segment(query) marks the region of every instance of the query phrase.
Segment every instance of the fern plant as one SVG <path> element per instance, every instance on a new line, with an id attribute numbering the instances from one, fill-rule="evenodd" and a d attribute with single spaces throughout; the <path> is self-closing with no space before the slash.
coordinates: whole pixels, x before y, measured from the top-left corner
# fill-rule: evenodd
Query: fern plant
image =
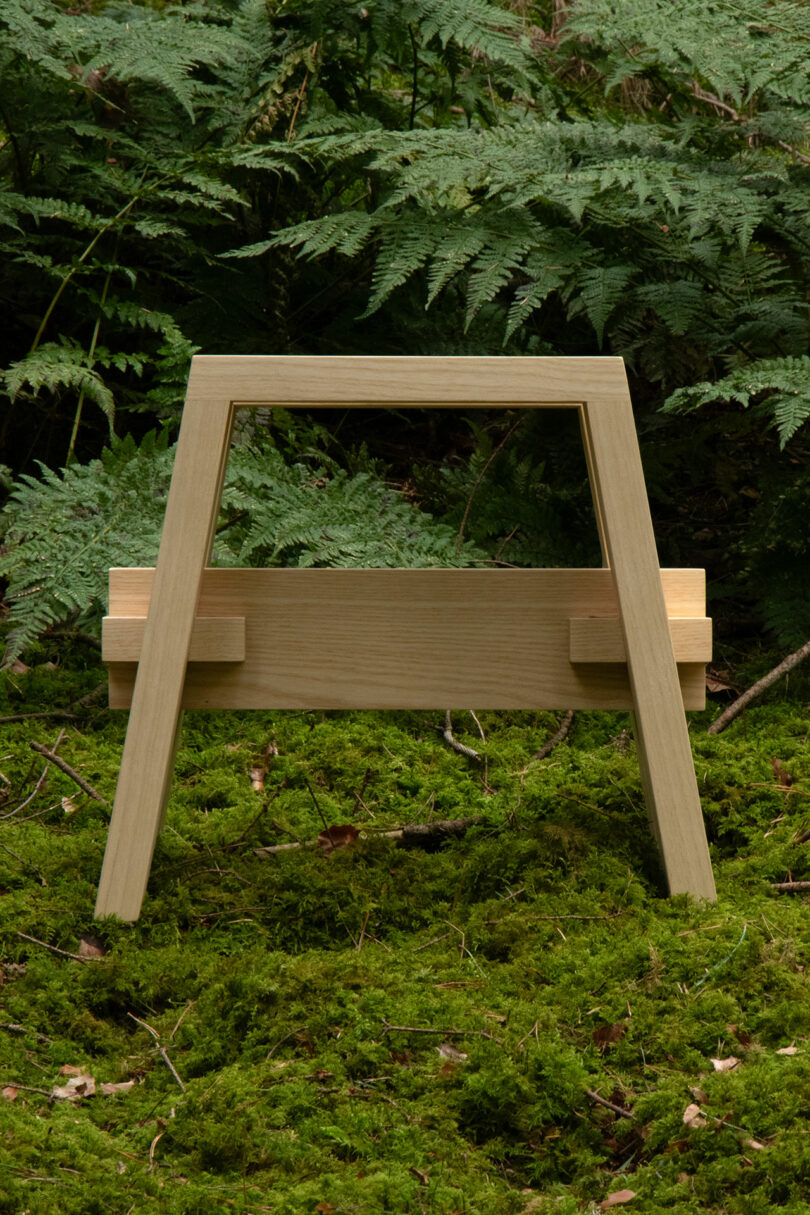
<path id="1" fill-rule="evenodd" d="M 165 431 L 148 435 L 138 447 L 130 436 L 116 443 L 88 465 L 73 464 L 58 475 L 43 466 L 41 479 L 26 475 L 16 485 L 0 518 L 6 541 L 0 559 L 0 577 L 7 579 L 6 603 L 9 610 L 4 664 L 9 664 L 52 625 L 70 620 L 97 634 L 107 598 L 107 573 L 110 566 L 151 566 L 155 563 L 174 453 Z M 353 475 L 317 458 L 289 460 L 257 430 L 251 441 L 235 448 L 229 462 L 219 528 L 213 556 L 214 564 L 324 566 L 463 566 L 486 560 L 485 553 L 470 542 L 457 547 L 457 530 L 422 513 L 374 475 L 362 471 Z"/>

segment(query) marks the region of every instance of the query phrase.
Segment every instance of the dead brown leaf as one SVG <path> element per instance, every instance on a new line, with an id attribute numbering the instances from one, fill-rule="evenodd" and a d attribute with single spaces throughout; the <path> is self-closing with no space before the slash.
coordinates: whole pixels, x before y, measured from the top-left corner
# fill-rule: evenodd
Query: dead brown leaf
<path id="1" fill-rule="evenodd" d="M 257 764 L 252 767 L 250 771 L 250 777 L 251 785 L 254 791 L 261 792 L 265 790 L 265 778 L 267 771 L 263 765 Z"/>
<path id="2" fill-rule="evenodd" d="M 724 1059 L 716 1058 L 711 1058 L 711 1062 L 714 1070 L 721 1073 L 731 1071 L 740 1065 L 740 1059 L 734 1056 L 730 1056 Z"/>
<path id="3" fill-rule="evenodd" d="M 77 808 L 72 799 L 67 796 L 63 796 L 61 800 L 61 804 L 63 811 L 67 816 L 76 812 Z"/>
<path id="4" fill-rule="evenodd" d="M 419 1182 L 421 1186 L 425 1187 L 429 1185 L 429 1174 L 415 1167 L 411 1167 L 409 1171 Z"/>
<path id="5" fill-rule="evenodd" d="M 685 1110 L 683 1116 L 683 1123 L 690 1127 L 702 1127 L 706 1125 L 706 1118 L 704 1117 L 700 1108 L 697 1104 L 691 1103 Z"/>
<path id="6" fill-rule="evenodd" d="M 467 1054 L 461 1051 L 449 1042 L 444 1042 L 435 1048 L 442 1058 L 454 1063 L 464 1061 L 468 1058 Z"/>
<path id="7" fill-rule="evenodd" d="M 8 668 L 12 674 L 19 675 L 23 675 L 29 672 L 30 667 L 19 659 L 15 659 Z"/>
<path id="8" fill-rule="evenodd" d="M 84 1067 L 75 1065 L 65 1064 L 60 1068 L 59 1073 L 62 1076 L 79 1076 L 85 1074 L 85 1071 Z"/>
<path id="9" fill-rule="evenodd" d="M 790 1056 L 794 1055 L 798 1053 L 798 1048 L 792 1043 L 788 1046 L 783 1048 L 777 1049 L 776 1054 Z"/>
<path id="10" fill-rule="evenodd" d="M 2 1096 L 7 1100 L 11 1101 L 15 1100 L 18 1095 L 18 1090 L 13 1086 L 7 1086 L 2 1089 Z"/>
<path id="11" fill-rule="evenodd" d="M 114 1095 L 118 1093 L 127 1092 L 133 1088 L 135 1084 L 134 1079 L 129 1081 L 113 1083 L 102 1083 L 100 1087 L 102 1094 L 107 1096 Z"/>
<path id="12" fill-rule="evenodd" d="M 88 957 L 99 958 L 105 956 L 106 951 L 98 938 L 87 934 L 81 937 L 78 952 L 80 957 Z"/>
<path id="13" fill-rule="evenodd" d="M 735 687 L 727 681 L 729 672 L 716 670 L 708 668 L 706 674 L 706 688 L 709 693 L 717 693 L 725 691 L 736 691 Z"/>
<path id="14" fill-rule="evenodd" d="M 784 787 L 789 787 L 793 785 L 794 778 L 784 767 L 781 760 L 773 756 L 770 761 L 776 781 Z"/>
<path id="15" fill-rule="evenodd" d="M 314 1209 L 317 1215 L 333 1215 L 336 1211 L 336 1207 L 330 1203 L 325 1201 L 317 1203 Z"/>
<path id="16" fill-rule="evenodd" d="M 594 1029 L 592 1036 L 593 1041 L 598 1050 L 603 1053 L 612 1045 L 621 1039 L 627 1029 L 625 1023 L 615 1023 L 613 1024 L 599 1026 Z"/>
<path id="17" fill-rule="evenodd" d="M 744 1145 L 756 1151 L 766 1150 L 766 1145 L 753 1139 L 747 1139 L 743 1141 Z"/>
<path id="18" fill-rule="evenodd" d="M 726 1027 L 728 1032 L 734 1035 L 742 1047 L 747 1048 L 751 1045 L 751 1035 L 746 1030 L 742 1029 L 735 1024 L 728 1024 Z"/>
<path id="19" fill-rule="evenodd" d="M 636 1197 L 636 1193 L 628 1189 L 624 1189 L 613 1193 L 599 1204 L 600 1209 L 604 1210 L 617 1205 L 627 1203 Z"/>
<path id="20" fill-rule="evenodd" d="M 317 841 L 319 846 L 324 852 L 328 853 L 335 849 L 348 847 L 354 844 L 359 836 L 359 829 L 351 824 L 344 824 L 330 826 L 318 834 Z"/>
<path id="21" fill-rule="evenodd" d="M 73 1074 L 64 1086 L 54 1086 L 51 1093 L 52 1097 L 58 1100 L 76 1101 L 95 1094 L 96 1088 L 94 1077 L 86 1072 L 77 1075 Z M 65 1068 L 61 1069 L 62 1074 L 66 1074 Z"/>

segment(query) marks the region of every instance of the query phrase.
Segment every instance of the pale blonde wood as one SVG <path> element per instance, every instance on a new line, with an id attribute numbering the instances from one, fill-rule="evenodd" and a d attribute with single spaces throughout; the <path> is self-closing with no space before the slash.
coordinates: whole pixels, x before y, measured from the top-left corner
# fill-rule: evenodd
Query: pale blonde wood
<path id="1" fill-rule="evenodd" d="M 240 662 L 245 660 L 245 622 L 243 617 L 197 617 L 194 621 L 188 657 L 189 662 Z M 141 656 L 146 623 L 146 613 L 142 616 L 107 616 L 102 619 L 102 659 L 109 663 L 137 663 Z"/>
<path id="2" fill-rule="evenodd" d="M 479 584 L 486 594 L 505 600 L 512 594 L 526 594 L 521 585 L 548 598 L 549 604 L 562 612 L 570 602 L 586 603 L 589 617 L 617 617 L 619 608 L 612 575 L 606 568 L 552 569 L 256 569 L 204 568 L 197 619 L 237 615 L 234 606 L 245 591 L 256 599 L 255 610 L 260 610 L 259 596 L 272 592 L 273 583 L 278 583 L 282 594 L 294 594 L 296 589 L 314 583 L 318 596 L 328 600 L 334 595 L 360 600 L 367 594 L 399 594 L 402 580 L 413 585 L 413 594 L 423 598 L 439 592 L 439 586 L 454 588 L 458 597 Z M 109 570 L 109 618 L 146 617 L 149 609 L 155 569 L 147 567 L 114 567 Z M 704 617 L 706 596 L 705 570 L 690 567 L 659 570 L 668 617 Z"/>
<path id="3" fill-rule="evenodd" d="M 152 582 L 140 663 L 111 666 L 112 701 L 133 704 L 95 913 L 137 919 L 170 782 L 182 706 L 207 707 L 233 700 L 237 674 L 239 704 L 312 703 L 340 682 L 353 680 L 366 704 L 403 704 L 400 680 L 419 707 L 441 693 L 441 703 L 500 705 L 505 685 L 512 689 L 508 707 L 555 701 L 555 707 L 636 707 L 639 724 L 639 751 L 647 799 L 671 889 L 715 897 L 682 706 L 703 704 L 703 667 L 698 663 L 675 664 L 645 494 L 623 362 L 615 358 L 454 358 L 242 356 L 196 356 L 192 369 L 157 568 Z M 310 643 L 323 645 L 323 618 L 304 610 L 291 582 L 275 583 L 271 631 L 267 604 L 250 613 L 251 582 L 241 583 L 234 575 L 310 573 L 322 577 L 325 571 L 204 571 L 213 536 L 233 410 L 238 405 L 461 408 L 562 406 L 580 409 L 604 555 L 612 570 L 561 572 L 606 575 L 611 614 L 621 617 L 627 663 L 570 664 L 568 618 L 594 613 L 573 602 L 554 628 L 544 616 L 517 657 L 507 642 L 492 663 L 483 654 L 515 617 L 514 608 L 484 596 L 484 610 L 456 590 L 433 611 L 417 594 L 391 628 L 392 594 L 384 582 L 368 618 L 371 650 L 358 650 L 348 627 L 323 650 L 321 675 L 304 653 Z M 195 618 L 245 615 L 245 662 L 188 662 Z M 284 667 L 279 631 L 287 627 L 299 646 L 297 672 Z M 414 667 L 427 636 L 434 655 L 443 654 L 439 670 Z M 341 603 L 356 606 L 357 583 L 347 584 Z M 701 616 L 703 603 L 673 612 L 677 616 Z M 537 605 L 525 601 L 529 623 L 537 621 Z M 118 607 L 112 616 L 139 616 L 141 611 Z M 238 587 L 238 608 L 222 603 Z M 479 697 L 482 665 L 489 694 Z M 358 655 L 370 670 L 351 668 Z M 530 688 L 524 703 L 514 691 Z M 501 571 L 461 571 L 468 576 Z M 459 664 L 454 683 L 445 682 Z"/>
<path id="4" fill-rule="evenodd" d="M 146 887 L 156 838 L 164 815 L 179 734 L 182 692 L 202 570 L 207 562 L 220 499 L 232 417 L 227 401 L 208 395 L 204 381 L 192 371 L 178 446 L 138 672 L 95 910 L 96 917 L 113 914 L 126 921 L 138 918 Z"/>
<path id="5" fill-rule="evenodd" d="M 648 811 L 657 837 L 670 892 L 686 892 L 712 900 L 717 896 L 705 832 L 688 732 L 679 697 L 679 677 L 670 643 L 669 629 L 629 392 L 620 401 L 611 403 L 600 397 L 586 401 L 582 417 L 589 437 L 586 452 L 605 530 L 610 566 L 614 577 L 627 656 L 627 668 L 634 706 L 637 746 Z"/>
<path id="6" fill-rule="evenodd" d="M 572 663 L 626 663 L 626 649 L 619 616 L 609 619 L 595 619 L 591 617 L 572 618 L 569 622 L 569 658 Z M 707 663 L 712 657 L 712 635 L 711 620 L 705 617 L 693 618 L 677 618 L 669 614 L 669 632 L 676 663 Z"/>
<path id="7" fill-rule="evenodd" d="M 245 615 L 248 659 L 244 664 L 218 667 L 189 665 L 182 703 L 184 708 L 443 708 L 450 705 L 494 709 L 584 708 L 631 709 L 634 705 L 623 659 L 596 668 L 572 666 L 569 653 L 569 616 L 607 616 L 606 623 L 617 630 L 618 604 L 610 569 L 565 570 L 207 569 L 203 577 L 198 611 L 207 616 Z M 148 606 L 151 570 L 116 570 L 110 574 L 110 613 L 143 614 Z M 703 571 L 669 570 L 661 572 L 673 613 L 699 615 L 703 610 Z M 683 706 L 701 709 L 705 704 L 705 680 L 696 661 L 701 655 L 688 652 L 681 685 Z M 133 667 L 110 667 L 110 705 L 127 707 Z"/>
<path id="8" fill-rule="evenodd" d="M 494 406 L 527 408 L 568 407 L 579 408 L 582 402 L 596 398 L 608 402 L 626 400 L 627 388 L 623 359 L 615 357 L 496 357 L 324 356 L 309 358 L 298 356 L 197 356 L 193 360 L 194 374 L 203 375 L 208 393 L 241 406 L 288 406 L 315 405 L 319 407 L 486 408 Z"/>

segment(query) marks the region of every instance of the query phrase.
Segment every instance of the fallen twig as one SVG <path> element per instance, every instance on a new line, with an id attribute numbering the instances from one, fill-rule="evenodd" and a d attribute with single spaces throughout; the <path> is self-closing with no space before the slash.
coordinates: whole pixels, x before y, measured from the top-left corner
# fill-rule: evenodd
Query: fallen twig
<path id="1" fill-rule="evenodd" d="M 534 753 L 526 767 L 514 775 L 524 776 L 533 764 L 547 758 L 554 748 L 566 738 L 571 728 L 574 718 L 574 709 L 569 709 L 565 713 L 560 722 L 558 730 L 541 748 Z"/>
<path id="2" fill-rule="evenodd" d="M 149 1024 L 135 1016 L 130 1011 L 127 1015 L 151 1034 L 155 1041 L 160 1054 L 182 1091 L 187 1091 L 184 1083 L 176 1070 L 160 1040 L 159 1036 L 155 1030 Z"/>
<path id="3" fill-rule="evenodd" d="M 0 1023 L 0 1029 L 5 1030 L 9 1032 L 23 1034 L 32 1034 L 37 1040 L 46 1044 L 50 1044 L 54 1041 L 48 1037 L 21 1024 L 15 1023 Z"/>
<path id="4" fill-rule="evenodd" d="M 708 727 L 708 734 L 717 734 L 724 730 L 742 711 L 750 702 L 771 686 L 810 655 L 810 641 L 807 641 L 800 649 L 789 655 L 785 659 L 747 690 L 736 700 L 724 710 L 722 714 Z"/>
<path id="5" fill-rule="evenodd" d="M 623 1117 L 630 1119 L 634 1118 L 632 1111 L 626 1109 L 614 1103 L 603 1097 L 597 1092 L 586 1088 L 586 1094 L 594 1101 L 609 1109 Z"/>
<path id="6" fill-rule="evenodd" d="M 4 820 L 14 816 L 34 799 L 38 793 L 48 773 L 48 766 L 46 765 L 41 774 L 31 794 L 20 804 L 12 810 L 0 816 L 0 820 Z M 61 728 L 59 734 L 52 748 L 54 753 L 60 744 L 65 734 L 65 730 Z"/>
<path id="7" fill-rule="evenodd" d="M 85 956 L 67 951 L 32 936 L 21 931 L 17 931 L 16 935 L 22 939 L 43 947 L 61 956 L 84 963 L 93 962 L 99 959 L 94 956 Z"/>
<path id="8" fill-rule="evenodd" d="M 380 831 L 369 828 L 359 834 L 358 838 L 382 837 L 404 844 L 421 844 L 437 838 L 462 835 L 471 826 L 483 821 L 481 816 L 457 820 L 438 820 L 428 823 L 407 824 L 396 828 Z M 322 846 L 319 838 L 303 841 L 287 843 L 254 849 L 255 856 L 270 856 L 292 850 Z M 326 827 L 326 834 L 335 829 Z"/>
<path id="9" fill-rule="evenodd" d="M 52 1091 L 36 1087 L 21 1084 L 15 1081 L 10 1081 L 4 1087 L 13 1088 L 17 1090 L 31 1092 L 43 1095 L 52 1098 Z"/>
<path id="10" fill-rule="evenodd" d="M 472 748 L 457 741 L 453 735 L 452 726 L 451 711 L 448 709 L 445 716 L 445 725 L 442 732 L 445 740 L 454 750 L 468 758 L 481 762 L 482 758 L 480 754 Z"/>
<path id="11" fill-rule="evenodd" d="M 494 1034 L 484 1030 L 463 1030 L 452 1028 L 441 1028 L 392 1025 L 383 1018 L 383 1037 L 392 1032 L 417 1033 L 431 1034 L 446 1037 L 479 1036 L 489 1040 L 494 1040 Z"/>
<path id="12" fill-rule="evenodd" d="M 810 881 L 789 881 L 778 883 L 771 883 L 771 888 L 778 891 L 791 893 L 798 892 L 810 891 Z"/>
<path id="13" fill-rule="evenodd" d="M 42 744 L 32 740 L 29 744 L 31 749 L 45 757 L 48 761 L 56 766 L 67 775 L 87 794 L 101 803 L 106 804 L 106 800 L 67 763 Z"/>
<path id="14" fill-rule="evenodd" d="M 35 719 L 50 720 L 76 720 L 76 715 L 67 711 L 59 710 L 35 712 L 0 716 L 0 724 L 12 723 L 21 721 Z"/>
<path id="15" fill-rule="evenodd" d="M 534 920 L 546 921 L 569 920 L 609 920 L 617 917 L 622 914 L 622 908 L 609 913 L 600 915 L 578 914 L 540 914 L 526 913 L 524 918 Z M 498 919 L 485 920 L 483 923 L 488 924 L 497 924 L 502 923 L 505 917 Z"/>

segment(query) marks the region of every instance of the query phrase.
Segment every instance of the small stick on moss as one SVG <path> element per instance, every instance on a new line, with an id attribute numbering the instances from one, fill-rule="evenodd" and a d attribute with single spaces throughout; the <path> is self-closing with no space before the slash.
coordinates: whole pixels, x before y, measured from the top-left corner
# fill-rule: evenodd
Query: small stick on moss
<path id="1" fill-rule="evenodd" d="M 34 719 L 51 720 L 77 720 L 76 715 L 67 711 L 59 710 L 46 711 L 0 716 L 0 724 L 11 723 Z"/>
<path id="2" fill-rule="evenodd" d="M 457 741 L 453 734 L 451 712 L 448 708 L 445 715 L 445 724 L 442 733 L 445 740 L 451 747 L 459 753 L 470 759 L 480 762 L 482 758 L 480 754 L 472 748 L 465 745 Z"/>
<path id="3" fill-rule="evenodd" d="M 742 711 L 750 702 L 771 686 L 810 655 L 810 640 L 799 649 L 789 655 L 767 674 L 748 689 L 736 700 L 724 710 L 722 714 L 708 727 L 707 733 L 713 735 L 722 732 Z"/>
<path id="4" fill-rule="evenodd" d="M 441 837 L 458 836 L 464 834 L 469 827 L 484 821 L 478 816 L 473 818 L 454 820 L 436 820 L 430 823 L 422 823 L 408 824 L 388 830 L 376 830 L 368 827 L 361 833 L 360 838 L 374 837 L 391 839 L 397 843 L 408 844 L 423 844 Z M 320 839 L 302 841 L 268 846 L 254 849 L 254 854 L 260 857 L 269 856 L 301 848 L 315 848 L 322 844 Z M 326 828 L 327 833 L 336 828 Z"/>
<path id="5" fill-rule="evenodd" d="M 810 881 L 788 881 L 779 883 L 771 883 L 771 888 L 781 892 L 793 893 L 810 891 Z"/>
<path id="6" fill-rule="evenodd" d="M 157 1045 L 160 1054 L 179 1086 L 182 1092 L 186 1092 L 186 1087 L 171 1061 L 165 1049 L 162 1045 L 158 1034 L 149 1024 L 135 1016 L 130 1011 L 127 1015 L 151 1034 Z"/>
<path id="7" fill-rule="evenodd" d="M 5 1030 L 9 1032 L 23 1034 L 32 1034 L 39 1043 L 50 1044 L 54 1041 L 48 1037 L 21 1024 L 15 1023 L 0 1023 L 0 1029 Z"/>
<path id="8" fill-rule="evenodd" d="M 45 757 L 48 761 L 56 766 L 69 777 L 87 794 L 103 804 L 107 804 L 105 799 L 68 764 L 42 744 L 32 740 L 29 744 L 31 749 Z"/>
<path id="9" fill-rule="evenodd" d="M 568 709 L 560 721 L 558 729 L 552 737 L 539 749 L 535 752 L 524 769 L 514 775 L 525 776 L 533 764 L 546 758 L 567 736 L 571 728 L 574 718 L 574 709 Z"/>
<path id="10" fill-rule="evenodd" d="M 96 956 L 85 956 L 67 951 L 18 930 L 15 934 L 22 939 L 41 946 L 61 956 L 84 963 L 93 962 L 99 960 Z"/>
<path id="11" fill-rule="evenodd" d="M 49 1098 L 52 1098 L 52 1094 L 50 1090 L 29 1086 L 14 1081 L 10 1081 L 2 1087 L 9 1087 L 17 1090 L 31 1092 L 43 1095 Z"/>
<path id="12" fill-rule="evenodd" d="M 621 1116 L 633 1120 L 634 1116 L 632 1112 L 606 1099 L 594 1090 L 586 1089 L 586 1093 L 592 1100 L 616 1113 Z"/>
<path id="13" fill-rule="evenodd" d="M 392 1025 L 383 1018 L 383 1037 L 392 1032 L 417 1033 L 437 1035 L 447 1037 L 479 1036 L 489 1040 L 497 1040 L 492 1033 L 482 1030 L 464 1030 L 452 1028 L 440 1028 L 405 1026 Z"/>
<path id="14" fill-rule="evenodd" d="M 38 793 L 49 771 L 48 765 L 46 764 L 31 794 L 19 805 L 13 810 L 4 815 L 0 816 L 0 821 L 14 816 L 34 799 Z M 61 728 L 52 748 L 52 752 L 55 753 L 65 734 L 64 728 Z"/>

